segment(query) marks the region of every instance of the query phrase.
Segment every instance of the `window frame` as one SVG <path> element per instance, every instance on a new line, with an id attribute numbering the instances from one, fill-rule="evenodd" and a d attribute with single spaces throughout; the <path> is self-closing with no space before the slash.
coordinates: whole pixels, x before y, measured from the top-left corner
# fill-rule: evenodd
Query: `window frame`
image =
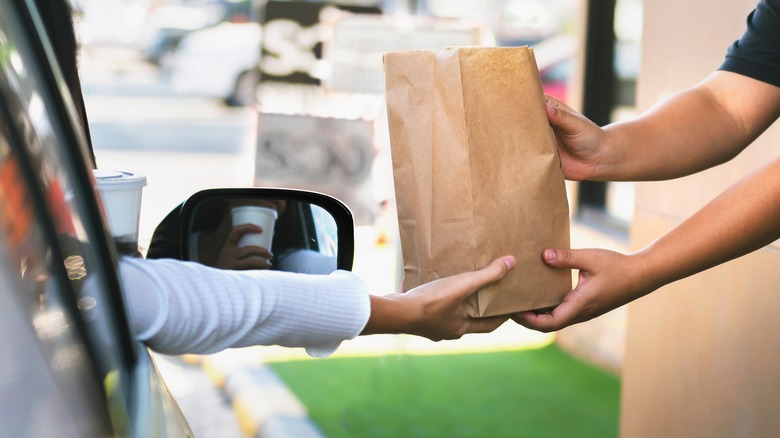
<path id="1" fill-rule="evenodd" d="M 73 185 L 72 189 L 81 199 L 83 218 L 83 225 L 88 234 L 100 265 L 94 267 L 102 272 L 105 283 L 104 288 L 107 296 L 110 300 L 108 308 L 117 321 L 116 328 L 119 336 L 120 352 L 123 357 L 122 363 L 131 370 L 138 357 L 139 349 L 131 332 L 118 272 L 118 256 L 99 206 L 92 172 L 92 162 L 87 158 L 89 149 L 86 134 L 80 123 L 75 104 L 63 75 L 56 61 L 53 48 L 46 37 L 46 30 L 32 0 L 25 0 L 26 8 L 22 7 L 19 12 L 24 21 L 23 26 L 29 29 L 31 47 L 35 54 L 42 91 L 48 94 L 48 101 L 53 130 L 60 134 L 58 151 L 62 166 L 67 172 Z"/>

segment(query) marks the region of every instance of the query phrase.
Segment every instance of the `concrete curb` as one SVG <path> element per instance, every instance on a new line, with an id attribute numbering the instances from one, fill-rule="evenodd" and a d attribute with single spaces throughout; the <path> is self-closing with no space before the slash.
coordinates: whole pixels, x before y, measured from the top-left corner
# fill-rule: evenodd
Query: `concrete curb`
<path id="1" fill-rule="evenodd" d="M 294 437 L 319 438 L 324 436 L 309 418 L 305 408 L 298 399 L 267 364 L 253 367 L 237 370 L 227 376 L 223 390 L 230 400 L 238 418 L 241 428 L 251 436 L 258 438 L 277 438 Z"/>
<path id="2" fill-rule="evenodd" d="M 217 360 L 212 357 L 203 357 L 199 363 L 216 387 L 220 389 L 230 403 L 237 418 L 240 427 L 245 436 L 255 438 L 324 438 L 325 436 L 309 417 L 305 407 L 273 370 L 265 364 L 238 365 Z"/>

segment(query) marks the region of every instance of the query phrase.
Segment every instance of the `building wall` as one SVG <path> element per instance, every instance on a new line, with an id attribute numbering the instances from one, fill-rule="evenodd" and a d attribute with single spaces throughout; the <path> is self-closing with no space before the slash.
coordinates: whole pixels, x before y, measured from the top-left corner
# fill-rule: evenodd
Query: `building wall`
<path id="1" fill-rule="evenodd" d="M 774 436 L 780 429 L 780 246 L 776 243 L 764 249 L 668 286 L 627 306 L 627 338 L 622 374 L 621 437 L 695 436 L 718 437 L 753 437 Z M 643 111 L 676 91 L 693 85 L 719 66 L 728 45 L 743 33 L 746 16 L 758 0 L 655 0 L 644 2 L 645 15 L 641 73 L 638 85 L 638 107 Z M 636 208 L 631 230 L 631 247 L 637 250 L 674 227 L 742 176 L 780 153 L 780 124 L 776 124 L 741 155 L 725 165 L 692 176 L 670 181 L 637 184 Z"/>

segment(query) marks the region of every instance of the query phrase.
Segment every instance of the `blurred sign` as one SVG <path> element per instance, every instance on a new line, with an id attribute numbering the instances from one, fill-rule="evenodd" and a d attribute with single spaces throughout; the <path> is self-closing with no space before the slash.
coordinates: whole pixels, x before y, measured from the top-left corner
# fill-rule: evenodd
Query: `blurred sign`
<path id="1" fill-rule="evenodd" d="M 346 11 L 354 13 L 366 13 L 377 14 L 382 11 L 376 7 L 344 5 L 324 2 L 320 3 L 277 1 L 267 1 L 264 15 L 261 59 L 259 64 L 261 73 L 261 82 L 272 81 L 305 84 L 320 84 L 321 78 L 328 72 L 322 60 L 322 44 L 328 33 L 322 22 L 331 12 Z"/>
<path id="2" fill-rule="evenodd" d="M 336 197 L 349 206 L 353 213 L 357 224 L 372 223 L 378 211 L 379 200 L 374 199 L 372 169 L 376 153 L 374 146 L 374 121 L 359 119 L 354 120 L 301 115 L 259 113 L 258 118 L 258 136 L 255 169 L 255 185 L 296 188 L 322 192 Z"/>
<path id="3" fill-rule="evenodd" d="M 439 50 L 451 46 L 484 45 L 487 30 L 475 25 L 468 25 L 458 20 L 426 19 L 406 16 L 402 22 L 393 17 L 385 17 L 377 15 L 347 15 L 337 21 L 334 26 L 332 38 L 326 46 L 325 58 L 330 62 L 331 73 L 325 84 L 331 91 L 384 94 L 384 77 L 382 61 L 382 52 L 415 49 L 424 49 Z"/>

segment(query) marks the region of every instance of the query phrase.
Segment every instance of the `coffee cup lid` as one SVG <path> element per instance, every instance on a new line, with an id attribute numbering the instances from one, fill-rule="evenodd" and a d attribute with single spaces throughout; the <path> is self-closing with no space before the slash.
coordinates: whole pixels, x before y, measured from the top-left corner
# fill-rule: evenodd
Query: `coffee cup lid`
<path id="1" fill-rule="evenodd" d="M 241 206 L 233 207 L 231 210 L 234 214 L 243 211 L 253 211 L 261 210 L 266 212 L 272 214 L 274 218 L 278 218 L 278 214 L 277 210 L 271 207 L 261 206 L 245 205 L 247 206 Z"/>
<path id="2" fill-rule="evenodd" d="M 120 189 L 139 188 L 146 186 L 146 176 L 141 174 L 125 171 L 118 171 L 98 169 L 93 169 L 93 175 L 97 183 L 101 189 L 116 190 Z"/>

